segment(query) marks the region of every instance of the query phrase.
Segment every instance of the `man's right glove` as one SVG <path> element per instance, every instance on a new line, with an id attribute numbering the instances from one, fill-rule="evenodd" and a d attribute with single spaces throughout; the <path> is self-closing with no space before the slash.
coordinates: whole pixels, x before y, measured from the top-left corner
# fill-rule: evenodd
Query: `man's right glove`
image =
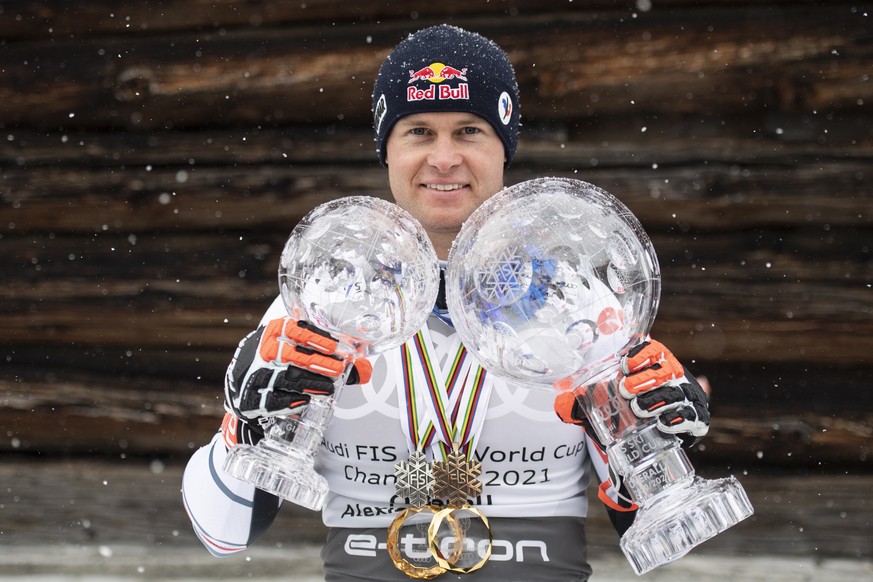
<path id="1" fill-rule="evenodd" d="M 337 341 L 325 332 L 307 322 L 287 317 L 273 320 L 245 337 L 240 343 L 225 375 L 225 405 L 238 417 L 248 421 L 277 416 L 285 416 L 300 412 L 313 395 L 331 395 L 335 389 L 335 384 L 346 368 L 346 361 L 336 354 Z M 369 381 L 372 369 L 370 362 L 362 358 L 357 360 L 347 380 L 347 384 L 362 384 Z"/>

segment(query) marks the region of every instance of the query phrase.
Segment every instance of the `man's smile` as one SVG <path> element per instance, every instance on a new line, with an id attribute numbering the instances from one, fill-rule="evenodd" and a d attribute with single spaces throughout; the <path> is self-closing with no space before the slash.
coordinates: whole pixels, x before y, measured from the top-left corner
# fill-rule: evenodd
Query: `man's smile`
<path id="1" fill-rule="evenodd" d="M 447 192 L 461 189 L 467 186 L 463 184 L 424 184 L 425 188 L 432 189 Z"/>

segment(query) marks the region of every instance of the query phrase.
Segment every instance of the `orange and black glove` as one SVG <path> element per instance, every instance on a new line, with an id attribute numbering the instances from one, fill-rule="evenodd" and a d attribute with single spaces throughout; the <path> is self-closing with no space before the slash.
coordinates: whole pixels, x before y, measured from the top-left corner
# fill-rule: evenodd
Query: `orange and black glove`
<path id="1" fill-rule="evenodd" d="M 695 377 L 682 366 L 671 352 L 659 342 L 649 339 L 630 349 L 620 360 L 622 374 L 618 384 L 620 394 L 627 400 L 635 416 L 645 419 L 656 418 L 658 429 L 665 433 L 678 435 L 684 446 L 691 446 L 707 433 L 710 422 L 707 396 Z M 563 392 L 555 400 L 555 410 L 563 422 L 581 425 L 599 447 L 603 447 L 587 419 L 582 406 L 577 400 L 574 392 Z"/>
<path id="2" fill-rule="evenodd" d="M 696 379 L 662 343 L 649 339 L 630 349 L 620 360 L 623 377 L 619 383 L 619 392 L 628 400 L 635 415 L 640 418 L 656 418 L 658 427 L 662 432 L 679 436 L 684 446 L 690 446 L 707 434 L 710 422 L 710 414 L 708 408 L 708 397 Z"/>
<path id="3" fill-rule="evenodd" d="M 240 343 L 225 375 L 225 405 L 238 417 L 247 421 L 299 413 L 313 395 L 331 395 L 348 362 L 337 354 L 337 341 L 326 332 L 306 322 L 284 317 L 269 322 L 244 338 Z M 347 379 L 346 384 L 362 384 L 369 381 L 372 369 L 369 360 L 357 359 Z"/>

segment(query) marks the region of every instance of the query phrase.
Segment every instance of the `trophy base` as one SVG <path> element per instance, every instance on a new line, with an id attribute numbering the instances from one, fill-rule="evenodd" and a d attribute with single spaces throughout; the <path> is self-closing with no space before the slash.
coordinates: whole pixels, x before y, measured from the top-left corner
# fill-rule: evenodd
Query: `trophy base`
<path id="1" fill-rule="evenodd" d="M 273 438 L 266 438 L 254 446 L 240 444 L 229 450 L 224 466 L 224 471 L 234 477 L 252 484 L 258 488 L 309 509 L 318 511 L 324 507 L 328 491 L 327 480 L 315 471 L 313 458 L 301 453 L 292 447 L 290 443 Z"/>
<path id="2" fill-rule="evenodd" d="M 689 550 L 752 515 L 753 509 L 741 484 L 733 477 L 715 480 L 707 480 L 697 477 L 691 484 L 675 494 L 666 496 L 651 505 L 640 509 L 633 524 L 621 538 L 620 547 L 635 571 L 639 575 L 684 556 Z"/>

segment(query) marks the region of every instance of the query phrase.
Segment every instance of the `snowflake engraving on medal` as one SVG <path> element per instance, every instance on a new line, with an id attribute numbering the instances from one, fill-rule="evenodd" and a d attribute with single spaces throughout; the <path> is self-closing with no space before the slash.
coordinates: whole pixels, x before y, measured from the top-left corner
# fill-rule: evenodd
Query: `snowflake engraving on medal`
<path id="1" fill-rule="evenodd" d="M 479 478 L 482 466 L 478 461 L 467 459 L 464 453 L 455 448 L 452 452 L 447 455 L 445 461 L 438 461 L 433 463 L 433 471 L 435 482 L 433 490 L 434 497 L 438 499 L 446 499 L 449 506 L 454 507 L 460 507 L 466 505 L 469 499 L 474 498 L 482 493 L 482 484 Z"/>
<path id="2" fill-rule="evenodd" d="M 394 470 L 396 478 L 395 492 L 399 497 L 408 499 L 410 504 L 415 507 L 423 507 L 429 503 L 434 485 L 434 477 L 432 467 L 421 450 L 415 450 L 406 461 L 399 461 L 395 466 Z"/>

